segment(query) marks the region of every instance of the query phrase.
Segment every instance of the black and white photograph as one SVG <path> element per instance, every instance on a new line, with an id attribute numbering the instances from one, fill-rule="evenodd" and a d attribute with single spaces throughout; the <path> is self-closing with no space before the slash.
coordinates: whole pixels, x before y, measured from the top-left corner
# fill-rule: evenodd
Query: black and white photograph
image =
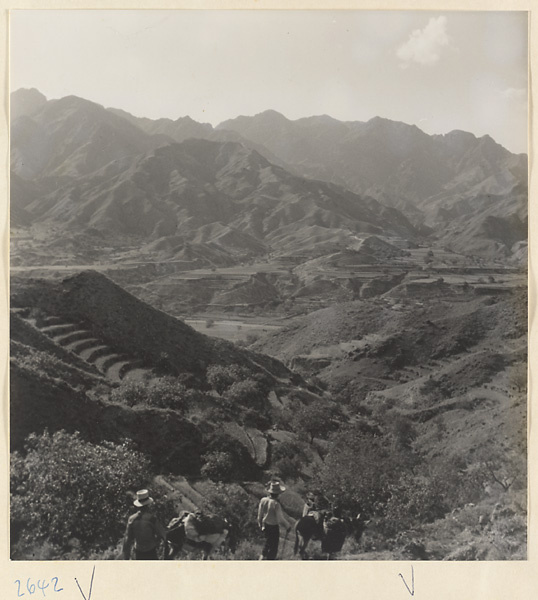
<path id="1" fill-rule="evenodd" d="M 9 397 L 9 558 L 14 561 L 528 561 L 528 239 L 529 13 L 522 11 L 342 10 L 29 10 L 9 11 Z"/>

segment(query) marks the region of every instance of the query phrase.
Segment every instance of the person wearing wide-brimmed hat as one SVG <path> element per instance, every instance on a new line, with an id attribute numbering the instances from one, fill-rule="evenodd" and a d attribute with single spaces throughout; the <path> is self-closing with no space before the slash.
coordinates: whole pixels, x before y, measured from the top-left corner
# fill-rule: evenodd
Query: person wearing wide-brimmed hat
<path id="1" fill-rule="evenodd" d="M 157 550 L 161 541 L 166 539 L 166 530 L 158 520 L 152 509 L 154 502 L 149 493 L 149 491 L 144 489 L 136 492 L 136 497 L 133 503 L 140 510 L 129 517 L 124 541 L 122 554 L 124 558 L 129 559 L 131 554 L 131 550 L 134 544 L 135 556 L 135 560 L 158 560 Z"/>
<path id="2" fill-rule="evenodd" d="M 285 514 L 278 499 L 281 493 L 285 491 L 285 487 L 281 485 L 279 481 L 273 480 L 267 486 L 268 495 L 260 500 L 258 512 L 258 524 L 265 536 L 265 543 L 260 560 L 275 560 L 278 552 L 279 536 L 279 524 L 282 524 L 289 531 L 295 522 Z"/>

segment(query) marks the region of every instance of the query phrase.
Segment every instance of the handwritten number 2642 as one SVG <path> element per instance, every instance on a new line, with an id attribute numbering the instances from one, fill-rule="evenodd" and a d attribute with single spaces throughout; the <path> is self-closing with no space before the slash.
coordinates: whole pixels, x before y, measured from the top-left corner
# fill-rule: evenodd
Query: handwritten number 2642
<path id="1" fill-rule="evenodd" d="M 46 595 L 45 591 L 53 581 L 54 583 L 53 587 L 51 591 L 58 592 L 62 591 L 63 588 L 58 587 L 58 577 L 54 577 L 50 579 L 50 583 L 45 580 L 37 580 L 37 589 L 41 590 L 44 596 Z M 36 584 L 32 583 L 30 577 L 26 583 L 26 591 L 31 595 L 36 592 Z M 17 596 L 20 597 L 26 595 L 26 592 L 21 590 L 21 581 L 17 579 L 15 582 L 17 585 Z"/>

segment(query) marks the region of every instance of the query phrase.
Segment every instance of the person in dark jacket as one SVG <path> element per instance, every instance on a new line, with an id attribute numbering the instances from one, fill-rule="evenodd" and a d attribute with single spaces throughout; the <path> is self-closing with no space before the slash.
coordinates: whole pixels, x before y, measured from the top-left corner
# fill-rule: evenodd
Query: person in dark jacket
<path id="1" fill-rule="evenodd" d="M 166 531 L 164 527 L 158 520 L 152 509 L 154 501 L 150 496 L 148 490 L 139 490 L 136 494 L 136 498 L 133 504 L 140 510 L 129 517 L 127 525 L 122 554 L 125 559 L 130 559 L 133 546 L 136 560 L 158 560 L 158 556 L 157 551 L 161 541 L 166 539 Z"/>

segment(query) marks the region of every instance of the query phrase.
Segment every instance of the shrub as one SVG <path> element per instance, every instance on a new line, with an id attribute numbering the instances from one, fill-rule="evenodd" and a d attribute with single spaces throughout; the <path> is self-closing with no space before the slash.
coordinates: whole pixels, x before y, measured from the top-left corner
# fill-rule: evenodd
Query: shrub
<path id="1" fill-rule="evenodd" d="M 149 479 L 149 462 L 143 455 L 133 450 L 127 442 L 121 445 L 105 442 L 94 445 L 83 440 L 76 431 L 73 435 L 60 430 L 52 435 L 46 432 L 41 435 L 30 434 L 25 445 L 25 455 L 15 452 L 11 459 L 11 511 L 12 525 L 18 530 L 21 541 L 42 540 L 65 549 L 74 537 L 81 542 L 85 552 L 105 548 L 116 542 L 124 532 L 126 513 L 126 491 L 140 489 Z"/>
<path id="2" fill-rule="evenodd" d="M 323 467 L 318 475 L 318 486 L 326 497 L 336 497 L 343 508 L 356 512 L 363 511 L 369 514 L 381 512 L 391 495 L 391 490 L 405 472 L 410 472 L 416 461 L 414 455 L 405 448 L 398 447 L 391 436 L 378 434 L 375 428 L 361 423 L 347 427 L 331 437 L 329 448 Z"/>
<path id="3" fill-rule="evenodd" d="M 154 378 L 147 382 L 125 381 L 117 388 L 112 391 L 110 398 L 113 401 L 130 406 L 141 405 L 153 407 L 173 409 L 177 411 L 184 412 L 190 402 L 196 395 L 196 390 L 189 390 L 175 378 L 171 377 L 162 377 L 158 378 Z"/>
<path id="4" fill-rule="evenodd" d="M 512 487 L 516 490 L 525 488 L 527 475 L 526 468 L 526 461 L 525 456 L 502 452 L 497 449 L 483 447 L 476 453 L 475 458 L 478 462 L 478 470 L 484 481 L 507 493 Z"/>
<path id="5" fill-rule="evenodd" d="M 243 415 L 243 422 L 244 426 L 249 427 L 255 428 L 259 429 L 263 431 L 269 429 L 271 425 L 270 419 L 266 416 L 253 409 L 246 409 Z"/>
<path id="6" fill-rule="evenodd" d="M 420 523 L 429 523 L 444 516 L 449 509 L 443 492 L 444 488 L 441 482 L 422 476 L 414 476 L 407 474 L 398 481 L 391 489 L 391 495 L 386 505 L 385 516 L 382 529 L 386 535 L 390 536 L 409 529 Z"/>
<path id="7" fill-rule="evenodd" d="M 271 445 L 271 457 L 272 467 L 279 478 L 284 480 L 289 479 L 296 479 L 302 474 L 304 466 L 308 464 L 309 459 L 303 448 L 303 446 L 300 442 L 286 441 L 276 442 Z"/>
<path id="8" fill-rule="evenodd" d="M 228 452 L 223 452 L 213 451 L 205 454 L 203 458 L 204 460 L 204 464 L 201 470 L 202 475 L 216 482 L 227 482 L 232 480 L 235 472 L 234 458 L 232 454 Z"/>
<path id="9" fill-rule="evenodd" d="M 265 408 L 267 396 L 259 382 L 252 379 L 246 379 L 246 380 L 233 383 L 226 391 L 224 396 L 226 400 L 233 404 L 238 404 L 260 410 Z"/>
<path id="10" fill-rule="evenodd" d="M 228 482 L 234 480 L 246 480 L 257 477 L 258 473 L 258 469 L 254 461 L 245 447 L 237 440 L 224 433 L 218 432 L 210 437 L 207 443 L 206 451 L 203 456 L 204 465 L 201 473 L 215 481 L 219 481 Z"/>
<path id="11" fill-rule="evenodd" d="M 257 536 L 258 531 L 256 519 L 257 517 L 257 502 L 252 496 L 237 484 L 229 483 L 221 483 L 205 482 L 199 486 L 200 493 L 204 496 L 205 502 L 204 509 L 205 509 L 227 519 L 232 525 L 235 539 L 239 542 L 242 540 L 253 538 Z"/>
<path id="12" fill-rule="evenodd" d="M 399 415 L 395 415 L 390 422 L 390 428 L 398 444 L 408 449 L 417 436 L 417 432 L 415 426 L 409 418 Z"/>
<path id="13" fill-rule="evenodd" d="M 204 412 L 204 419 L 211 422 L 215 423 L 215 424 L 229 421 L 233 419 L 232 415 L 223 408 L 219 406 L 215 406 L 210 408 Z"/>
<path id="14" fill-rule="evenodd" d="M 12 351 L 12 359 L 16 356 L 16 361 L 19 367 L 41 377 L 55 378 L 70 382 L 73 385 L 78 379 L 85 378 L 86 374 L 80 371 L 75 367 L 69 365 L 53 355 L 46 352 L 33 349 L 26 346 L 22 346 L 22 351 L 18 348 L 14 348 L 15 352 Z"/>
<path id="15" fill-rule="evenodd" d="M 285 480 L 295 480 L 302 474 L 302 466 L 299 460 L 295 458 L 284 457 L 277 460 L 272 460 L 272 466 L 278 478 Z"/>
<path id="16" fill-rule="evenodd" d="M 303 435 L 309 438 L 310 443 L 313 443 L 314 437 L 326 438 L 328 434 L 338 428 L 338 422 L 336 418 L 340 416 L 336 404 L 321 400 L 317 400 L 307 406 L 301 406 L 295 413 L 291 422 L 292 427 L 299 435 Z"/>
<path id="17" fill-rule="evenodd" d="M 221 365 L 210 365 L 207 370 L 207 381 L 211 387 L 221 395 L 234 383 L 242 380 L 249 376 L 250 372 L 246 369 L 238 365 L 229 365 L 225 366 Z"/>

